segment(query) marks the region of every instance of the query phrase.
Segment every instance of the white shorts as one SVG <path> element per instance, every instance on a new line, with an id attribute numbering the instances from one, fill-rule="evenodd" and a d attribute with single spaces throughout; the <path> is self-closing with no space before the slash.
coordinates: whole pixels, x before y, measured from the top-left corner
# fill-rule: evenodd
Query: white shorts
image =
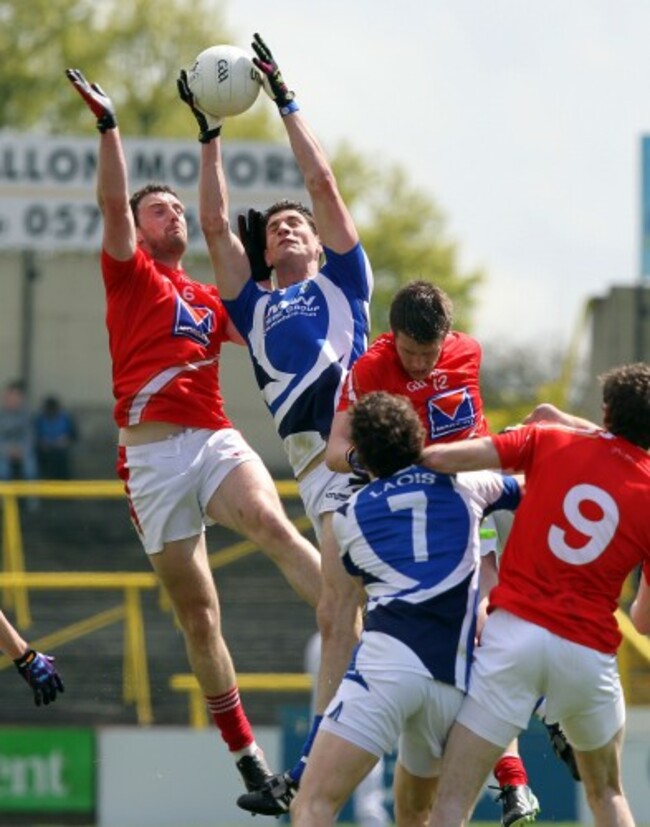
<path id="1" fill-rule="evenodd" d="M 356 488 L 349 483 L 353 474 L 344 474 L 330 471 L 323 460 L 298 483 L 299 491 L 307 516 L 310 520 L 319 541 L 321 537 L 321 514 L 335 511 L 349 498 Z"/>
<path id="2" fill-rule="evenodd" d="M 609 655 L 568 640 L 499 608 L 488 616 L 481 637 L 481 644 L 475 649 L 468 693 L 458 716 L 458 721 L 478 735 L 493 743 L 504 747 L 527 726 L 531 715 L 543 695 L 546 699 L 546 722 L 560 723 L 569 741 L 577 750 L 586 751 L 597 749 L 608 743 L 625 723 L 625 705 L 615 655 Z"/>
<path id="3" fill-rule="evenodd" d="M 355 669 L 349 669 L 336 694 L 326 710 L 320 726 L 324 731 L 328 731 L 378 757 L 391 752 L 399 742 L 399 760 L 411 774 L 425 778 L 438 777 L 440 770 L 440 761 L 448 733 L 460 707 L 463 697 L 462 691 L 450 685 L 436 681 L 422 666 L 406 669 L 387 668 L 384 658 L 389 646 L 394 651 L 399 647 L 406 651 L 406 659 L 416 657 L 404 644 L 382 633 L 364 633 L 362 645 L 366 650 L 364 660 L 354 662 Z"/>
<path id="4" fill-rule="evenodd" d="M 160 552 L 166 542 L 183 539 L 202 533 L 206 526 L 215 523 L 207 515 L 205 510 L 211 497 L 229 473 L 243 462 L 260 459 L 236 430 L 187 429 L 164 440 L 137 446 L 121 447 L 119 452 L 118 473 L 125 484 L 132 520 L 148 555 Z"/>

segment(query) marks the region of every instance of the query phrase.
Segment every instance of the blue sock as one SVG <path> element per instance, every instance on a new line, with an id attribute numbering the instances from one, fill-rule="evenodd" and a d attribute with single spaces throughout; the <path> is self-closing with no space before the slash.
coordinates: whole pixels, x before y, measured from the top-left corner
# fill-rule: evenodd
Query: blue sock
<path id="1" fill-rule="evenodd" d="M 323 716 L 321 715 L 315 715 L 307 738 L 303 746 L 301 755 L 295 766 L 288 771 L 289 776 L 298 784 L 305 769 L 307 760 Z"/>

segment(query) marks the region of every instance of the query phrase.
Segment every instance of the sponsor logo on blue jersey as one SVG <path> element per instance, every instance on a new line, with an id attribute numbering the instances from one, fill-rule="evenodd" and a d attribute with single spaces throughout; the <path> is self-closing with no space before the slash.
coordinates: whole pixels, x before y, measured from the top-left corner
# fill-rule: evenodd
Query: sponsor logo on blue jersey
<path id="1" fill-rule="evenodd" d="M 210 334 L 215 330 L 215 315 L 213 310 L 204 306 L 193 307 L 185 302 L 182 298 L 178 297 L 176 304 L 176 311 L 173 331 L 173 335 L 187 337 L 204 346 L 208 346 L 210 341 Z"/>
<path id="2" fill-rule="evenodd" d="M 308 297 L 304 296 L 305 290 L 311 286 L 307 283 L 300 288 L 297 295 L 283 294 L 279 301 L 269 302 L 264 320 L 265 324 L 265 335 L 279 323 L 297 317 L 312 319 L 317 318 L 320 308 L 318 296 L 313 294 Z"/>
<path id="3" fill-rule="evenodd" d="M 431 439 L 435 439 L 474 428 L 476 421 L 476 414 L 471 394 L 466 387 L 445 392 L 432 397 L 427 402 L 427 413 Z"/>

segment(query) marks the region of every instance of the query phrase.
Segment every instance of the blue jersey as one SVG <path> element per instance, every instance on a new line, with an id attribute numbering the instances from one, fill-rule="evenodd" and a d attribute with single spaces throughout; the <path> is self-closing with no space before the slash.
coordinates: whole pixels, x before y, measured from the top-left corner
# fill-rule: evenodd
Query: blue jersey
<path id="1" fill-rule="evenodd" d="M 256 379 L 283 443 L 294 472 L 297 476 L 325 446 L 345 375 L 355 360 L 366 350 L 369 330 L 369 304 L 373 281 L 371 268 L 363 248 L 358 243 L 350 252 L 340 255 L 325 249 L 326 263 L 316 276 L 281 289 L 270 291 L 249 280 L 237 298 L 223 302 L 237 329 L 247 342 L 252 358 Z"/>
<path id="2" fill-rule="evenodd" d="M 368 597 L 364 632 L 377 631 L 398 639 L 416 654 L 423 666 L 435 679 L 466 690 L 474 642 L 476 608 L 478 596 L 479 526 L 483 516 L 493 510 L 516 508 L 520 498 L 519 486 L 513 478 L 487 471 L 454 475 L 439 474 L 420 466 L 411 466 L 390 477 L 373 481 L 355 494 L 334 515 L 333 525 L 344 564 L 349 573 L 362 578 Z"/>

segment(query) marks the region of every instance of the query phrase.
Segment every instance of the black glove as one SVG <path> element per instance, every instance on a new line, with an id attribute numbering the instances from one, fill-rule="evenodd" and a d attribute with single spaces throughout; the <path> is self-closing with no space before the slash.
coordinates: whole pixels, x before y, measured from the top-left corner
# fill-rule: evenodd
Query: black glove
<path id="1" fill-rule="evenodd" d="M 114 107 L 112 102 L 97 83 L 89 84 L 79 69 L 70 69 L 66 69 L 66 75 L 83 99 L 88 107 L 97 118 L 97 127 L 101 133 L 116 128 L 117 124 Z"/>
<path id="2" fill-rule="evenodd" d="M 346 460 L 352 471 L 352 475 L 347 482 L 355 492 L 370 482 L 371 478 L 370 474 L 360 461 L 357 451 L 354 447 L 350 447 L 346 453 Z"/>
<path id="3" fill-rule="evenodd" d="M 264 255 L 266 245 L 265 240 L 265 226 L 262 213 L 254 209 L 248 209 L 248 220 L 244 214 L 238 214 L 238 227 L 239 235 L 245 249 L 251 268 L 251 275 L 254 281 L 259 282 L 264 281 L 270 278 L 272 267 L 267 264 Z"/>
<path id="4" fill-rule="evenodd" d="M 295 100 L 295 93 L 289 90 L 275 61 L 270 50 L 259 34 L 255 32 L 252 48 L 256 55 L 253 59 L 253 63 L 261 72 L 263 88 L 270 98 L 275 101 L 282 116 L 298 111 L 299 107 Z"/>
<path id="5" fill-rule="evenodd" d="M 207 114 L 200 110 L 194 101 L 194 97 L 188 85 L 187 74 L 186 70 L 181 70 L 177 82 L 177 87 L 180 98 L 191 110 L 198 124 L 199 130 L 198 140 L 202 143 L 208 143 L 219 135 L 222 127 L 222 119 Z"/>
<path id="6" fill-rule="evenodd" d="M 60 676 L 53 664 L 54 658 L 40 653 L 30 648 L 22 657 L 14 660 L 17 670 L 32 689 L 36 706 L 47 705 L 56 699 L 57 692 L 64 693 L 64 686 Z"/>
<path id="7" fill-rule="evenodd" d="M 368 484 L 371 480 L 370 474 L 366 471 L 362 471 L 360 472 L 354 472 L 353 475 L 348 478 L 348 485 L 352 493 L 355 493 Z"/>

